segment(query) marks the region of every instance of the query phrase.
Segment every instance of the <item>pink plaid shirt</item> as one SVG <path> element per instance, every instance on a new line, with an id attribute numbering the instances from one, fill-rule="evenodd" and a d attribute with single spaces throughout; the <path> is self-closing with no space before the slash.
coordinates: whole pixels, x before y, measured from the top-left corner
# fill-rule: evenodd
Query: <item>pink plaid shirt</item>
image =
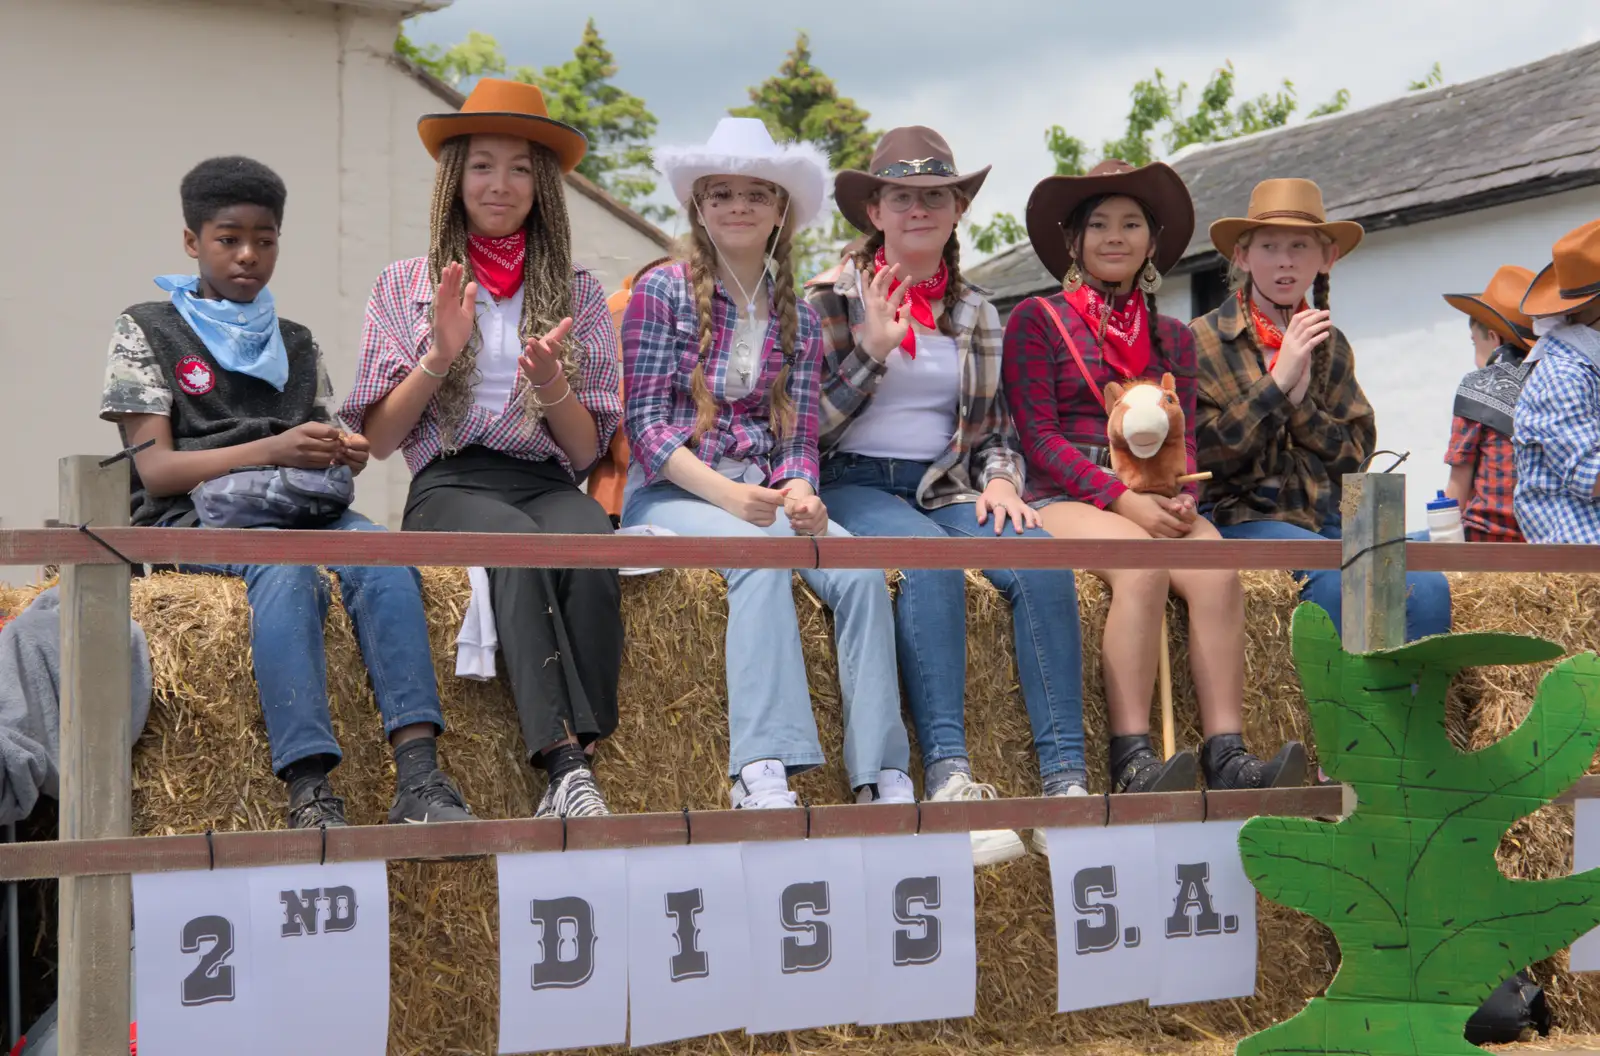
<path id="1" fill-rule="evenodd" d="M 431 344 L 430 308 L 435 294 L 426 257 L 416 257 L 391 264 L 380 274 L 367 306 L 356 381 L 339 415 L 357 433 L 362 430 L 367 409 L 390 393 L 417 365 Z M 622 416 L 616 333 L 601 284 L 589 271 L 575 264 L 572 285 L 573 328 L 569 338 L 580 348 L 580 365 L 573 396 L 595 416 L 599 451 L 605 453 Z M 456 434 L 459 449 L 475 444 L 530 461 L 556 460 L 571 474 L 575 470 L 543 420 L 530 424 L 522 410 L 521 385 L 498 415 L 474 403 Z M 433 399 L 401 446 L 413 476 L 443 453 L 437 401 Z"/>

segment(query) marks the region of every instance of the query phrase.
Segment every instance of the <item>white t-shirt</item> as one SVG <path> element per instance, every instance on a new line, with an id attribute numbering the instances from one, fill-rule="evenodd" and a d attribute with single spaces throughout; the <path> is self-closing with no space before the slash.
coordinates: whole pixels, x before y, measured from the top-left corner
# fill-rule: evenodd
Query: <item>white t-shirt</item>
<path id="1" fill-rule="evenodd" d="M 474 388 L 474 403 L 498 417 L 505 409 L 516 382 L 523 345 L 518 331 L 523 305 L 523 291 L 521 286 L 509 297 L 497 303 L 481 284 L 477 294 L 477 322 L 482 341 L 477 358 L 477 368 L 481 376 Z"/>
<path id="2" fill-rule="evenodd" d="M 873 397 L 848 428 L 839 445 L 840 450 L 869 457 L 888 458 L 931 463 L 943 454 L 955 436 L 960 395 L 960 358 L 955 338 L 939 334 L 916 334 L 917 353 L 914 359 L 897 346 L 885 359 L 886 373 L 879 379 Z"/>

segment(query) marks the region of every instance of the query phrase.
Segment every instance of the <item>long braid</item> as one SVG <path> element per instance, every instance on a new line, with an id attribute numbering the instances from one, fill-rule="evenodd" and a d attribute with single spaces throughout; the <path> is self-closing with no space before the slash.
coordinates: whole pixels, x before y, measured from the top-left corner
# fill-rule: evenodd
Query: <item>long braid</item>
<path id="1" fill-rule="evenodd" d="M 874 272 L 876 255 L 885 246 L 885 236 L 883 231 L 874 229 L 855 256 L 858 277 L 858 286 L 864 289 L 866 283 L 870 282 Z"/>
<path id="2" fill-rule="evenodd" d="M 775 437 L 780 440 L 792 435 L 796 425 L 796 411 L 788 389 L 791 368 L 797 354 L 798 326 L 797 300 L 792 260 L 792 238 L 790 228 L 787 224 L 776 233 L 772 253 L 776 266 L 774 303 L 779 325 L 779 343 L 783 358 L 783 364 L 769 391 L 770 422 Z"/>
<path id="3" fill-rule="evenodd" d="M 460 194 L 470 137 L 462 136 L 445 141 L 439 153 L 430 212 L 430 238 L 428 261 L 430 279 L 437 290 L 444 267 L 451 263 L 459 263 L 464 269 L 462 288 L 476 280 L 468 251 L 466 217 Z M 474 387 L 479 379 L 476 362 L 481 336 L 475 316 L 472 333 L 466 346 L 451 365 L 436 395 L 443 450 L 447 455 L 456 453 L 455 434 L 472 403 Z M 437 306 L 436 299 L 429 307 L 430 329 Z"/>
<path id="4" fill-rule="evenodd" d="M 943 311 L 937 322 L 937 327 L 940 333 L 948 337 L 955 337 L 954 311 L 963 293 L 963 285 L 960 272 L 960 249 L 958 235 L 953 231 L 945 244 L 943 252 L 943 261 L 947 271 L 947 283 L 942 301 Z"/>
<path id="5" fill-rule="evenodd" d="M 1327 272 L 1318 272 L 1313 284 L 1313 304 L 1315 308 L 1325 311 L 1329 310 L 1329 298 L 1330 278 Z"/>
<path id="6" fill-rule="evenodd" d="M 699 352 L 691 379 L 691 393 L 696 405 L 696 419 L 691 435 L 691 446 L 696 445 L 704 434 L 714 428 L 717 417 L 717 406 L 705 378 L 705 362 L 712 351 L 716 333 L 714 307 L 716 276 L 716 261 L 715 250 L 697 216 L 691 214 L 692 235 L 689 245 L 689 278 L 695 301 L 699 333 Z"/>

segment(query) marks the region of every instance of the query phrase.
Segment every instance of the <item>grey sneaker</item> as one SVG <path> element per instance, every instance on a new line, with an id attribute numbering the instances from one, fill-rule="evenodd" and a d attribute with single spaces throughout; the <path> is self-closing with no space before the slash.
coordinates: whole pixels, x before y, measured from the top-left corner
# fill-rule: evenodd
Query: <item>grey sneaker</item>
<path id="1" fill-rule="evenodd" d="M 288 815 L 289 828 L 294 829 L 315 829 L 321 827 L 347 827 L 344 799 L 333 794 L 331 784 L 325 777 L 315 783 L 304 786 L 298 794 L 291 793 Z"/>
<path id="2" fill-rule="evenodd" d="M 473 820 L 473 814 L 465 803 L 456 784 L 442 770 L 433 770 L 421 784 L 398 790 L 388 818 L 389 824 L 444 822 Z"/>
<path id="3" fill-rule="evenodd" d="M 607 816 L 611 813 L 604 801 L 591 770 L 586 767 L 580 767 L 567 773 L 557 782 L 552 782 L 547 789 L 535 813 L 535 817 L 584 817 Z"/>

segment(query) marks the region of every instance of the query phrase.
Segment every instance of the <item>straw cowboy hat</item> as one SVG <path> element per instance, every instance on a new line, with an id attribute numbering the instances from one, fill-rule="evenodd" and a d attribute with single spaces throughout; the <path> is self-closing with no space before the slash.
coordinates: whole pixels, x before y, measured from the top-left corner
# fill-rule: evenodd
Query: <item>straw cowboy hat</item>
<path id="1" fill-rule="evenodd" d="M 493 134 L 520 137 L 549 148 L 555 153 L 563 172 L 572 172 L 587 153 L 587 139 L 576 128 L 549 118 L 543 94 L 537 86 L 507 80 L 484 78 L 477 83 L 459 111 L 426 115 L 419 119 L 418 132 L 427 150 L 436 160 L 445 141 L 456 136 L 476 134 Z"/>
<path id="2" fill-rule="evenodd" d="M 1553 247 L 1553 262 L 1542 269 L 1527 290 L 1520 304 L 1521 310 L 1531 317 L 1562 316 L 1578 312 L 1600 298 L 1600 219 L 1588 223 L 1563 236 Z"/>
<path id="3" fill-rule="evenodd" d="M 1466 314 L 1481 325 L 1521 349 L 1527 350 L 1535 339 L 1531 318 L 1520 310 L 1520 302 L 1534 279 L 1534 273 L 1529 269 L 1508 264 L 1498 269 L 1482 294 L 1445 294 L 1444 299 L 1452 306 Z"/>
<path id="4" fill-rule="evenodd" d="M 797 227 L 804 227 L 818 217 L 826 196 L 827 158 L 816 146 L 807 142 L 776 144 L 764 123 L 760 119 L 727 117 L 720 120 L 709 140 L 702 146 L 657 148 L 654 157 L 656 169 L 668 180 L 676 200 L 687 205 L 693 197 L 694 182 L 706 176 L 733 175 L 763 179 L 784 188 L 790 198 L 789 215 Z"/>
<path id="5" fill-rule="evenodd" d="M 1223 258 L 1231 260 L 1235 246 L 1246 232 L 1265 226 L 1314 229 L 1331 238 L 1342 258 L 1353 251 L 1363 238 L 1364 229 L 1354 221 L 1327 221 L 1321 188 L 1310 179 L 1280 178 L 1259 182 L 1251 193 L 1247 217 L 1218 219 L 1209 227 L 1209 237 L 1215 249 Z"/>
<path id="6" fill-rule="evenodd" d="M 1083 176 L 1051 176 L 1037 184 L 1029 197 L 1025 217 L 1029 237 L 1037 256 L 1053 276 L 1060 279 L 1067 271 L 1074 257 L 1063 227 L 1077 207 L 1090 198 L 1119 194 L 1139 200 L 1152 214 L 1156 222 L 1154 262 L 1158 271 L 1165 273 L 1180 260 L 1193 233 L 1195 219 L 1192 199 L 1180 175 L 1168 165 L 1158 162 L 1137 168 L 1119 159 L 1105 159 Z"/>
<path id="7" fill-rule="evenodd" d="M 843 216 L 859 231 L 870 234 L 876 230 L 869 218 L 867 206 L 874 193 L 884 186 L 916 188 L 949 187 L 960 190 L 969 201 L 976 195 L 990 171 L 990 166 L 965 174 L 958 173 L 950 146 L 938 132 L 923 126 L 907 126 L 890 130 L 880 139 L 869 162 L 868 171 L 843 170 L 835 177 L 835 202 Z"/>

